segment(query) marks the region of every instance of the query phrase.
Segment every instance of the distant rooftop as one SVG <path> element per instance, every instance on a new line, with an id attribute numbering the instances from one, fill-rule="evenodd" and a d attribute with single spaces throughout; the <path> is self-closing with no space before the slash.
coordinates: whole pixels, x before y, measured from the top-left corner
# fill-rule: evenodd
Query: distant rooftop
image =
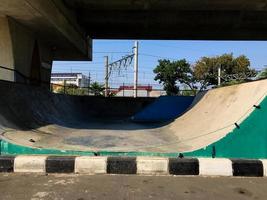
<path id="1" fill-rule="evenodd" d="M 153 87 L 149 85 L 138 85 L 137 89 L 139 90 L 143 90 L 152 91 Z M 121 86 L 120 85 L 119 90 L 133 90 L 134 88 L 134 86 Z"/>
<path id="2" fill-rule="evenodd" d="M 82 75 L 82 73 L 53 73 L 52 72 L 51 77 L 77 77 L 78 75 Z"/>

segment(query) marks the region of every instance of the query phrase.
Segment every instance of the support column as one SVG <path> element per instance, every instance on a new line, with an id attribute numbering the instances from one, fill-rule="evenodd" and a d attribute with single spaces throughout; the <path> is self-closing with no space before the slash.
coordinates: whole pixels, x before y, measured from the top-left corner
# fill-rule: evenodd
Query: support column
<path id="1" fill-rule="evenodd" d="M 12 43 L 11 39 L 9 23 L 7 18 L 6 17 L 2 17 L 0 16 L 0 60 L 0 66 L 3 67 L 10 69 L 14 69 L 14 61 L 12 48 Z M 13 71 L 10 71 L 6 69 L 0 68 L 0 80 L 14 81 L 15 80 L 14 73 Z"/>
<path id="2" fill-rule="evenodd" d="M 49 86 L 53 56 L 51 47 L 47 46 L 38 40 L 35 33 L 22 25 L 15 20 L 11 18 L 3 16 L 0 19 L 0 65 L 7 69 L 0 68 L 0 80 L 5 80 L 13 82 L 25 82 L 36 85 L 36 84 L 41 85 Z"/>

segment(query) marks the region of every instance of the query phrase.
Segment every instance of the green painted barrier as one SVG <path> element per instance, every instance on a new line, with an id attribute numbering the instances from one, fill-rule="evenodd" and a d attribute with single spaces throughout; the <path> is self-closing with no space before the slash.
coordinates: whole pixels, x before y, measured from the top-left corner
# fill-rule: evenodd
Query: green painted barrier
<path id="1" fill-rule="evenodd" d="M 0 140 L 1 149 L 1 155 L 57 155 L 78 156 L 128 156 L 133 156 L 131 157 L 140 156 L 148 156 L 169 157 L 177 157 L 179 153 L 166 153 L 146 152 L 117 152 L 103 151 L 97 152 L 77 151 L 65 150 L 51 149 L 33 148 L 14 144 L 4 140 Z"/>
<path id="2" fill-rule="evenodd" d="M 14 144 L 4 140 L 1 140 L 1 155 L 66 155 L 70 156 L 75 155 L 88 156 L 93 156 L 95 155 L 94 152 L 79 151 L 63 150 L 53 149 L 49 149 L 35 148 L 18 145 Z"/>
<path id="3" fill-rule="evenodd" d="M 240 125 L 239 123 L 239 128 L 236 128 L 230 133 L 220 140 L 208 146 L 204 149 L 199 150 L 187 153 L 184 153 L 184 156 L 203 157 L 210 157 L 233 158 L 243 158 L 254 159 L 267 158 L 267 96 L 261 103 L 260 108 L 255 108 L 255 109 Z"/>
<path id="4" fill-rule="evenodd" d="M 142 156 L 159 157 L 178 157 L 179 155 L 179 153 L 165 153 L 149 152 L 115 152 L 105 151 L 102 151 L 98 152 L 100 156 L 127 156 L 131 157 Z"/>

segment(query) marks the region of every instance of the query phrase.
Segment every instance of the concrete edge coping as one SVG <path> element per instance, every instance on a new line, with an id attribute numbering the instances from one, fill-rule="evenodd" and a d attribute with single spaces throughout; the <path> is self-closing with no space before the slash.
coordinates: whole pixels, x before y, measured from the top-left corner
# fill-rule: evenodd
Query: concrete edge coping
<path id="1" fill-rule="evenodd" d="M 199 175 L 206 176 L 233 176 L 233 171 L 232 164 L 231 160 L 222 158 L 215 159 L 209 158 L 199 158 Z"/>
<path id="2" fill-rule="evenodd" d="M 21 173 L 45 173 L 46 171 L 46 160 L 48 156 L 16 156 L 14 160 L 14 172 Z"/>
<path id="3" fill-rule="evenodd" d="M 152 174 L 165 175 L 169 174 L 169 160 L 168 158 L 158 157 L 137 157 L 136 161 L 137 163 L 137 174 Z"/>
<path id="4" fill-rule="evenodd" d="M 107 171 L 107 157 L 96 157 L 86 156 L 82 156 L 80 157 L 76 157 L 75 160 L 75 173 L 82 174 L 105 174 Z"/>
<path id="5" fill-rule="evenodd" d="M 261 159 L 260 161 L 262 162 L 263 166 L 263 176 L 267 177 L 267 159 Z"/>
<path id="6" fill-rule="evenodd" d="M 248 160 L 244 159 L 208 158 L 194 158 L 197 160 L 199 167 L 199 174 L 195 175 L 206 176 L 256 176 L 260 177 L 264 176 L 267 177 L 267 159 Z M 0 156 L 0 172 L 30 173 L 47 173 L 47 161 L 50 158 L 56 156 L 42 156 L 22 155 L 20 156 Z M 67 171 L 67 173 L 88 174 L 107 174 L 107 167 L 109 164 L 109 157 L 78 156 L 73 158 L 75 160 L 67 160 L 62 157 L 58 157 L 59 160 L 62 159 L 66 162 L 59 167 L 68 167 L 68 163 L 74 162 L 74 169 Z M 154 157 L 131 157 L 136 164 L 137 171 L 133 174 L 144 175 L 170 175 L 170 159 L 174 158 Z M 183 168 L 190 159 L 184 158 L 176 158 L 179 163 L 178 167 L 182 162 L 182 167 L 178 170 L 186 170 Z M 120 166 L 116 169 L 115 174 L 122 172 L 127 170 L 128 165 L 124 163 L 124 165 Z M 236 175 L 234 173 L 234 164 L 237 169 L 240 173 Z M 126 160 L 130 157 L 120 157 L 120 160 Z"/>

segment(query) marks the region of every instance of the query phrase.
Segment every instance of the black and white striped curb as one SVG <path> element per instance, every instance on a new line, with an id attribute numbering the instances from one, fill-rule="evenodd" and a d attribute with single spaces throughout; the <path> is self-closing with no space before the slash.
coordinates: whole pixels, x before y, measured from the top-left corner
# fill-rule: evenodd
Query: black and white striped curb
<path id="1" fill-rule="evenodd" d="M 200 158 L 196 159 L 180 158 L 143 157 L 86 157 L 88 156 L 80 157 L 67 157 L 45 156 L 16 156 L 18 157 L 0 156 L 0 172 L 17 173 L 66 173 L 89 174 L 128 174 L 151 175 L 191 175 L 214 176 L 237 176 L 260 177 L 267 176 L 267 160 L 249 160 L 227 159 L 218 159 Z"/>

